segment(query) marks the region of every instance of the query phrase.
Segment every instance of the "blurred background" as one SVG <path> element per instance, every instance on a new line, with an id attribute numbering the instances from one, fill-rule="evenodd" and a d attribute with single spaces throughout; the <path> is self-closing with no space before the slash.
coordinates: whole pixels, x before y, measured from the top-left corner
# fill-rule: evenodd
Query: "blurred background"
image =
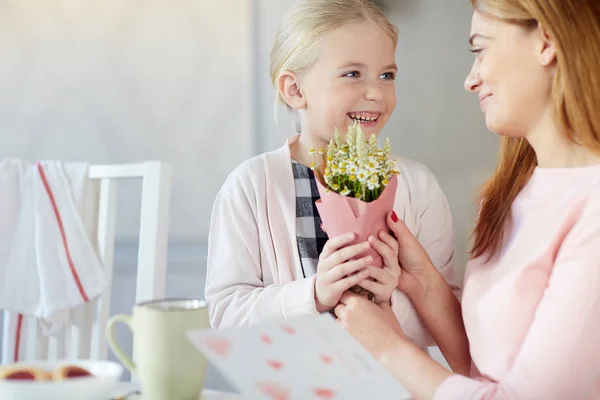
<path id="1" fill-rule="evenodd" d="M 126 163 L 161 159 L 172 166 L 168 296 L 204 297 L 206 241 L 213 199 L 229 172 L 247 158 L 281 146 L 294 130 L 282 111 L 276 125 L 273 116 L 274 94 L 268 74 L 270 48 L 276 27 L 293 0 L 0 0 L 0 157 L 18 157 L 25 160 L 56 159 L 97 163 Z M 498 139 L 486 129 L 476 96 L 465 92 L 462 86 L 474 58 L 467 50 L 471 13 L 469 1 L 425 0 L 377 0 L 401 34 L 396 57 L 399 68 L 396 88 L 398 100 L 396 111 L 382 134 L 391 138 L 394 152 L 425 163 L 435 173 L 450 203 L 454 220 L 458 279 L 461 283 L 474 215 L 473 199 L 479 185 L 494 171 Z M 113 313 L 128 312 L 134 301 L 136 246 L 140 187 L 129 184 L 120 188 Z M 217 389 L 227 385 L 213 372 L 206 385 Z M 121 341 L 130 347 L 131 337 L 123 330 Z"/>

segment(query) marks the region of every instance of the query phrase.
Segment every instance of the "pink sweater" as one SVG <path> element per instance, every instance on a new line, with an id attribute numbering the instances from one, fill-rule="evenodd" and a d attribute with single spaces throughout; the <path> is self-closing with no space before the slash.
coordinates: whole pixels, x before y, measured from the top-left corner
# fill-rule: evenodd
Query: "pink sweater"
<path id="1" fill-rule="evenodd" d="M 486 399 L 600 399 L 600 166 L 578 168 L 536 169 L 532 178 L 512 206 L 513 224 L 499 258 L 487 263 L 475 258 L 467 267 L 462 302 L 463 315 L 474 365 L 473 379 L 454 375 L 441 384 L 434 398 L 442 400 Z"/>

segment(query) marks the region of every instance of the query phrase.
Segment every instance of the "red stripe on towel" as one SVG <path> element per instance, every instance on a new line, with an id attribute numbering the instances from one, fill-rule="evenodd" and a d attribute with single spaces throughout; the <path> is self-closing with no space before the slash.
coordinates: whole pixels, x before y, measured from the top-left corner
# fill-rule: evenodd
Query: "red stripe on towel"
<path id="1" fill-rule="evenodd" d="M 52 191 L 48 182 L 42 165 L 38 162 L 37 166 L 42 180 L 53 209 L 61 235 L 65 252 L 71 272 L 80 294 L 85 303 L 90 300 L 84 290 L 70 254 L 68 243 L 66 237 L 62 220 L 53 195 Z"/>
<path id="2" fill-rule="evenodd" d="M 23 314 L 18 314 L 17 320 L 17 324 L 15 340 L 14 354 L 13 359 L 14 357 L 14 362 L 18 362 L 19 360 L 19 354 L 20 342 L 22 327 Z"/>

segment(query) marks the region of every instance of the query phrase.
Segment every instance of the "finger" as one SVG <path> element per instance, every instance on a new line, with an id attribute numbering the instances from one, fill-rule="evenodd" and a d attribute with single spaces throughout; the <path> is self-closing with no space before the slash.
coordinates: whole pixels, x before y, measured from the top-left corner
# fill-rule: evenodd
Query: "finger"
<path id="1" fill-rule="evenodd" d="M 350 292 L 344 292 L 340 299 L 339 304 L 346 305 L 347 305 L 349 301 L 352 301 L 352 299 L 359 298 L 360 296 L 354 293 Z"/>
<path id="2" fill-rule="evenodd" d="M 333 267 L 324 274 L 324 279 L 329 282 L 334 282 L 338 281 L 348 275 L 351 275 L 364 269 L 373 261 L 373 256 L 367 256 L 360 259 L 346 262 L 347 263 L 340 264 Z"/>
<path id="3" fill-rule="evenodd" d="M 388 213 L 387 222 L 388 226 L 393 233 L 401 247 L 404 242 L 413 242 L 417 240 L 407 227 L 405 223 L 396 216 L 395 212 Z"/>
<path id="4" fill-rule="evenodd" d="M 342 293 L 346 291 L 360 282 L 364 280 L 368 277 L 370 273 L 369 269 L 365 269 L 357 273 L 347 277 L 336 282 L 332 284 L 332 289 L 337 293 Z"/>
<path id="5" fill-rule="evenodd" d="M 320 255 L 320 258 L 323 259 L 328 257 L 339 249 L 353 241 L 355 237 L 354 233 L 351 232 L 346 234 L 337 236 L 332 238 L 327 241 Z"/>
<path id="6" fill-rule="evenodd" d="M 338 319 L 342 318 L 344 311 L 345 313 L 346 305 L 341 303 L 334 308 L 334 312 Z"/>
<path id="7" fill-rule="evenodd" d="M 398 241 L 392 236 L 388 233 L 384 231 L 380 231 L 379 234 L 379 239 L 383 242 L 395 252 L 399 251 L 398 250 Z"/>
<path id="8" fill-rule="evenodd" d="M 386 272 L 384 268 L 373 266 L 369 266 L 368 268 L 370 272 L 370 277 L 374 279 L 380 283 L 385 283 L 389 279 L 389 275 L 387 271 Z"/>
<path id="9" fill-rule="evenodd" d="M 397 253 L 393 250 L 385 243 L 376 237 L 372 235 L 368 237 L 368 241 L 373 248 L 380 254 L 386 263 L 390 263 L 393 259 L 397 258 Z"/>
<path id="10" fill-rule="evenodd" d="M 380 303 L 379 306 L 383 311 L 390 311 L 392 307 L 390 303 L 388 302 L 382 302 L 384 303 Z"/>
<path id="11" fill-rule="evenodd" d="M 371 292 L 372 293 L 377 297 L 381 297 L 386 290 L 386 286 L 376 281 L 368 280 L 370 279 L 366 279 L 358 283 L 358 287 L 359 286 Z"/>
<path id="12" fill-rule="evenodd" d="M 368 250 L 371 246 L 369 242 L 363 242 L 339 249 L 327 258 L 327 265 L 330 265 L 329 269 L 334 266 L 345 263 L 345 262 L 362 254 Z"/>

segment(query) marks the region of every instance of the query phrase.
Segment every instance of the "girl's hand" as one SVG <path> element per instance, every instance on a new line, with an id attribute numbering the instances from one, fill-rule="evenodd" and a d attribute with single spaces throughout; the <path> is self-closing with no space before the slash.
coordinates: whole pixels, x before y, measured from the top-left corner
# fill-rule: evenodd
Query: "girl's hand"
<path id="1" fill-rule="evenodd" d="M 390 304 L 392 293 L 398 286 L 401 270 L 399 263 L 398 252 L 398 242 L 387 232 L 381 231 L 378 238 L 374 236 L 369 236 L 368 241 L 383 259 L 383 268 L 373 266 L 369 266 L 370 276 L 373 280 L 369 278 L 358 283 L 358 285 L 374 294 L 375 300 L 378 304 Z"/>
<path id="2" fill-rule="evenodd" d="M 367 267 L 372 261 L 372 257 L 368 256 L 357 260 L 348 261 L 364 252 L 371 247 L 368 242 L 363 242 L 349 246 L 346 246 L 353 241 L 355 237 L 355 233 L 349 233 L 329 239 L 326 244 L 319 258 L 315 287 L 315 298 L 317 311 L 322 312 L 328 311 L 334 308 L 337 304 L 345 291 L 367 278 L 370 272 Z"/>

